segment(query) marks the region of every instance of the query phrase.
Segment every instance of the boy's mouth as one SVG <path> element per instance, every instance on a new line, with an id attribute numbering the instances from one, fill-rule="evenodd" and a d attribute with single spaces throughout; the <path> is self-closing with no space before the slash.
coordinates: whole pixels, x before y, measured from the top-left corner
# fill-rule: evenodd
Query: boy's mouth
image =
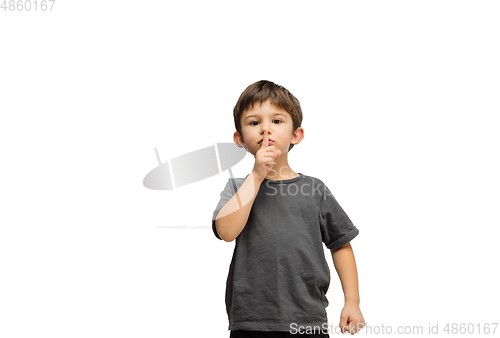
<path id="1" fill-rule="evenodd" d="M 274 140 L 269 139 L 268 141 L 269 145 L 272 145 L 274 142 Z M 263 138 L 259 143 L 259 145 L 262 145 L 263 142 Z"/>

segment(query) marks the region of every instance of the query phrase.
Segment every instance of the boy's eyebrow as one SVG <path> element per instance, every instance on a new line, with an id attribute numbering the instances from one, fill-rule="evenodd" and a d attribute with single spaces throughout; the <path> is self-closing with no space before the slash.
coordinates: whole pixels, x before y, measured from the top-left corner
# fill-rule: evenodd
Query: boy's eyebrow
<path id="1" fill-rule="evenodd" d="M 261 115 L 258 114 L 252 114 L 245 117 L 245 119 L 247 119 L 251 117 L 257 117 Z M 281 112 L 277 112 L 273 114 L 275 116 L 280 115 L 284 115 L 282 116 L 287 117 L 286 114 L 285 114 Z"/>

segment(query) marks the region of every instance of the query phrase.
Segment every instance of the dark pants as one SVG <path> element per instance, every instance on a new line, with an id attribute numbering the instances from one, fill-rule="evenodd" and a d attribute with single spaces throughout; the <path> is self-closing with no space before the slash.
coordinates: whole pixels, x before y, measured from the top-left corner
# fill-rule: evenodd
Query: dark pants
<path id="1" fill-rule="evenodd" d="M 258 331 L 236 330 L 231 330 L 230 334 L 230 338 L 291 338 L 295 337 L 308 338 L 329 338 L 329 333 L 321 333 L 321 331 L 317 331 L 313 334 L 300 333 L 298 332 L 294 334 L 288 331 Z"/>

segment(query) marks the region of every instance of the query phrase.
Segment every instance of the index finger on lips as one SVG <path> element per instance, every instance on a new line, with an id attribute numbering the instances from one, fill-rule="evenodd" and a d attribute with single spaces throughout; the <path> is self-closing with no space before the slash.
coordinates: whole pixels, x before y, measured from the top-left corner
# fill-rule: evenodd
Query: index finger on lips
<path id="1" fill-rule="evenodd" d="M 268 132 L 266 129 L 264 132 L 262 147 L 268 147 L 269 143 L 268 142 L 269 138 L 268 136 Z"/>

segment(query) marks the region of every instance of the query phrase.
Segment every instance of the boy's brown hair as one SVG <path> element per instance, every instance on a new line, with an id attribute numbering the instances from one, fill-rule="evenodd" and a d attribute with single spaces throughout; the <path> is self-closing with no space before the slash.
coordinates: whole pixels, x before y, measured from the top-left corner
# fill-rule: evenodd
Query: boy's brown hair
<path id="1" fill-rule="evenodd" d="M 253 108 L 253 104 L 257 102 L 261 103 L 269 99 L 272 104 L 278 108 L 287 112 L 290 114 L 293 122 L 293 131 L 300 127 L 303 118 L 300 103 L 297 98 L 290 93 L 287 89 L 270 81 L 265 80 L 261 80 L 252 84 L 245 89 L 240 96 L 234 108 L 233 113 L 234 121 L 236 130 L 242 135 L 241 125 L 240 123 L 242 115 L 246 109 Z M 293 148 L 294 144 L 290 144 L 288 151 L 289 151 Z"/>

